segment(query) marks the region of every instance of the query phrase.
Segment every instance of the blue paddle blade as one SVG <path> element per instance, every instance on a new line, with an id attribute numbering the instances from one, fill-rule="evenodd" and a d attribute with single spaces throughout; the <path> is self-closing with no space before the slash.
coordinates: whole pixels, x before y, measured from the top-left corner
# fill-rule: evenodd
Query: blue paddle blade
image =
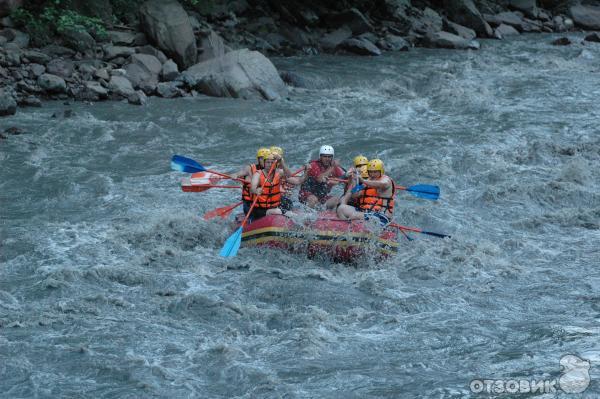
<path id="1" fill-rule="evenodd" d="M 415 196 L 421 198 L 433 200 L 437 200 L 440 194 L 440 190 L 438 186 L 421 184 L 417 184 L 419 185 L 414 185 L 407 188 L 407 192 L 408 191 Z"/>
<path id="2" fill-rule="evenodd" d="M 451 238 L 451 236 L 449 235 L 433 232 L 425 231 L 421 231 L 422 235 L 423 234 L 429 235 L 441 238 Z"/>
<path id="3" fill-rule="evenodd" d="M 220 257 L 234 257 L 237 253 L 241 243 L 242 227 L 240 227 L 227 239 L 220 252 Z"/>
<path id="4" fill-rule="evenodd" d="M 355 193 L 364 189 L 365 187 L 364 185 L 360 184 L 361 185 L 356 185 L 356 186 L 352 188 L 351 193 Z"/>
<path id="5" fill-rule="evenodd" d="M 171 168 L 177 171 L 191 173 L 201 172 L 207 170 L 203 166 L 194 160 L 189 158 L 178 155 L 173 155 L 171 162 Z"/>

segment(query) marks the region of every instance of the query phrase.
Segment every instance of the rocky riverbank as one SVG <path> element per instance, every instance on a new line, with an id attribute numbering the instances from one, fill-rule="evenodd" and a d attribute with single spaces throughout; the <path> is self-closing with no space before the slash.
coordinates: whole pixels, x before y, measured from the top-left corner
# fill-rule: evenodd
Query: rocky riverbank
<path id="1" fill-rule="evenodd" d="M 21 5 L 15 0 L 1 3 L 0 58 L 0 115 L 13 115 L 18 107 L 40 106 L 45 99 L 73 99 L 81 101 L 125 100 L 133 104 L 145 104 L 147 96 L 174 97 L 203 95 L 274 100 L 287 95 L 287 85 L 303 86 L 303 78 L 290 71 L 277 71 L 267 57 L 325 53 L 376 56 L 386 51 L 407 51 L 414 47 L 435 47 L 464 50 L 480 48 L 479 38 L 501 39 L 526 32 L 562 32 L 574 29 L 600 30 L 600 7 L 577 4 L 560 11 L 541 9 L 535 0 L 513 0 L 475 3 L 471 0 L 420 1 L 393 0 L 334 2 L 281 2 L 254 0 L 226 1 L 202 12 L 184 7 L 175 0 L 149 0 L 142 4 L 127 25 L 106 22 L 107 34 L 101 37 L 80 29 L 63 32 L 54 43 L 40 48 L 30 47 L 31 38 L 16 25 L 9 14 Z M 588 40 L 597 41 L 599 35 L 591 34 Z"/>

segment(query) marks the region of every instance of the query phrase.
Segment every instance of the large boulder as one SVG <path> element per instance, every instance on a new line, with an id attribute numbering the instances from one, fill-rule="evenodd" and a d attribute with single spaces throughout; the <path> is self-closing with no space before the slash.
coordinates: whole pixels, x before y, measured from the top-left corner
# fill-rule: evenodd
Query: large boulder
<path id="1" fill-rule="evenodd" d="M 226 51 L 226 46 L 223 40 L 216 32 L 211 30 L 209 34 L 201 38 L 201 53 L 198 57 L 197 61 L 202 62 L 213 58 L 222 56 Z"/>
<path id="2" fill-rule="evenodd" d="M 73 62 L 69 60 L 58 59 L 54 59 L 46 64 L 46 69 L 48 73 L 54 75 L 64 78 L 70 78 L 73 74 L 74 70 L 74 66 Z"/>
<path id="3" fill-rule="evenodd" d="M 600 7 L 596 6 L 582 5 L 581 4 L 570 7 L 569 11 L 576 25 L 584 29 L 591 30 L 600 30 Z"/>
<path id="4" fill-rule="evenodd" d="M 478 36 L 483 37 L 492 37 L 493 33 L 492 29 L 484 19 L 472 0 L 444 0 L 444 5 L 449 19 L 458 24 L 471 28 L 477 32 Z"/>
<path id="5" fill-rule="evenodd" d="M 476 32 L 473 30 L 464 26 L 455 23 L 444 18 L 443 30 L 454 34 L 464 38 L 465 39 L 470 41 L 476 38 Z"/>
<path id="6" fill-rule="evenodd" d="M 0 116 L 6 116 L 15 114 L 16 112 L 17 103 L 13 97 L 2 89 L 0 89 Z"/>
<path id="7" fill-rule="evenodd" d="M 342 26 L 336 30 L 325 35 L 320 39 L 319 43 L 322 48 L 327 51 L 332 51 L 341 43 L 345 40 L 350 38 L 352 35 L 351 29 L 346 26 Z"/>
<path id="8" fill-rule="evenodd" d="M 67 29 L 62 32 L 62 35 L 66 43 L 71 47 L 78 51 L 83 52 L 94 48 L 96 44 L 95 40 L 89 33 L 84 30 L 72 28 L 71 29 Z"/>
<path id="9" fill-rule="evenodd" d="M 183 69 L 190 67 L 196 62 L 197 52 L 196 41 L 188 14 L 176 0 L 149 0 L 141 6 L 140 11 L 141 20 L 144 31 L 150 40 L 156 44 L 156 46 L 166 53 Z"/>
<path id="10" fill-rule="evenodd" d="M 221 57 L 216 58 L 196 64 L 183 72 L 182 77 L 187 85 L 207 95 L 220 97 L 249 98 L 261 98 L 273 100 L 287 95 L 287 89 L 272 62 L 259 52 L 242 49 L 227 53 Z"/>
<path id="11" fill-rule="evenodd" d="M 495 30 L 495 32 L 499 38 L 502 38 L 508 36 L 517 35 L 521 34 L 515 28 L 509 25 L 504 24 L 500 24 Z"/>
<path id="12" fill-rule="evenodd" d="M 159 60 L 154 56 L 146 54 L 133 54 L 130 58 L 130 63 L 124 67 L 127 73 L 127 77 L 135 88 L 142 88 L 151 85 L 156 86 L 159 80 L 159 76 L 162 66 Z"/>
<path id="13" fill-rule="evenodd" d="M 360 55 L 377 56 L 382 54 L 378 47 L 373 44 L 368 39 L 360 38 L 353 38 L 347 39 L 340 44 L 338 48 L 354 54 Z"/>
<path id="14" fill-rule="evenodd" d="M 165 62 L 162 66 L 161 71 L 161 76 L 164 81 L 171 81 L 175 79 L 179 76 L 179 73 L 177 65 L 173 61 L 169 59 L 169 60 Z"/>
<path id="15" fill-rule="evenodd" d="M 104 54 L 104 60 L 109 61 L 115 58 L 120 57 L 128 57 L 136 52 L 135 48 L 122 46 L 105 45 L 103 48 Z"/>
<path id="16" fill-rule="evenodd" d="M 517 13 L 513 12 L 502 12 L 493 16 L 494 20 L 498 22 L 498 26 L 502 24 L 511 26 L 521 32 L 526 31 L 525 27 L 526 23 Z"/>
<path id="17" fill-rule="evenodd" d="M 119 96 L 127 98 L 127 97 L 135 92 L 130 81 L 126 78 L 122 76 L 117 75 L 113 75 L 108 83 L 108 87 L 115 95 Z"/>
<path id="18" fill-rule="evenodd" d="M 348 26 L 351 30 L 353 35 L 359 35 L 363 33 L 373 31 L 373 26 L 361 12 L 355 8 L 350 8 L 350 9 L 339 13 L 328 15 L 326 21 L 331 27 L 336 28 L 343 26 Z"/>
<path id="19" fill-rule="evenodd" d="M 539 14 L 539 10 L 537 7 L 536 0 L 510 0 L 509 6 L 513 9 L 523 12 L 527 16 L 531 18 L 538 18 Z"/>
<path id="20" fill-rule="evenodd" d="M 426 43 L 432 47 L 452 49 L 477 49 L 480 47 L 477 41 L 467 40 L 462 37 L 448 32 L 441 31 L 429 34 L 426 38 Z"/>
<path id="21" fill-rule="evenodd" d="M 60 77 L 52 74 L 44 73 L 38 77 L 37 82 L 41 89 L 49 93 L 62 93 L 66 92 L 66 84 L 64 80 Z"/>

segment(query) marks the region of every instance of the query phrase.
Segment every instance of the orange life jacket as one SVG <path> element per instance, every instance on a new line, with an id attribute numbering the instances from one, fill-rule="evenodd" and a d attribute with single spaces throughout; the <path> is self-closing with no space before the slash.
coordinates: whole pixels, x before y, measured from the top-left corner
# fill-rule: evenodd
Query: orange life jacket
<path id="1" fill-rule="evenodd" d="M 255 164 L 252 164 L 248 166 L 250 166 L 251 172 L 250 177 L 250 181 L 243 183 L 242 192 L 242 200 L 245 201 L 253 201 L 255 195 L 250 192 L 251 181 L 252 177 L 257 170 L 262 169 L 259 165 Z"/>
<path id="2" fill-rule="evenodd" d="M 275 170 L 274 175 L 271 181 L 266 181 L 265 170 L 260 172 L 260 178 L 259 187 L 263 187 L 261 195 L 259 195 L 256 203 L 256 208 L 270 209 L 279 207 L 281 203 L 281 178 L 280 174 Z"/>
<path id="3" fill-rule="evenodd" d="M 387 213 L 392 214 L 394 206 L 395 184 L 390 178 L 392 185 L 392 193 L 391 197 L 384 197 L 380 196 L 376 188 L 371 187 L 367 187 L 362 191 L 362 195 L 358 199 L 358 208 L 364 211 L 369 211 L 383 213 Z"/>

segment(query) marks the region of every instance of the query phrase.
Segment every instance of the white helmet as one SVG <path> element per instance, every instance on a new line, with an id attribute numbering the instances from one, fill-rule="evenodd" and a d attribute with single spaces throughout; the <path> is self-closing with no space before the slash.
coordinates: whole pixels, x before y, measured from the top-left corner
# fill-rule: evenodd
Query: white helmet
<path id="1" fill-rule="evenodd" d="M 329 155 L 334 156 L 334 150 L 332 146 L 326 145 L 324 145 L 320 147 L 319 155 Z"/>

